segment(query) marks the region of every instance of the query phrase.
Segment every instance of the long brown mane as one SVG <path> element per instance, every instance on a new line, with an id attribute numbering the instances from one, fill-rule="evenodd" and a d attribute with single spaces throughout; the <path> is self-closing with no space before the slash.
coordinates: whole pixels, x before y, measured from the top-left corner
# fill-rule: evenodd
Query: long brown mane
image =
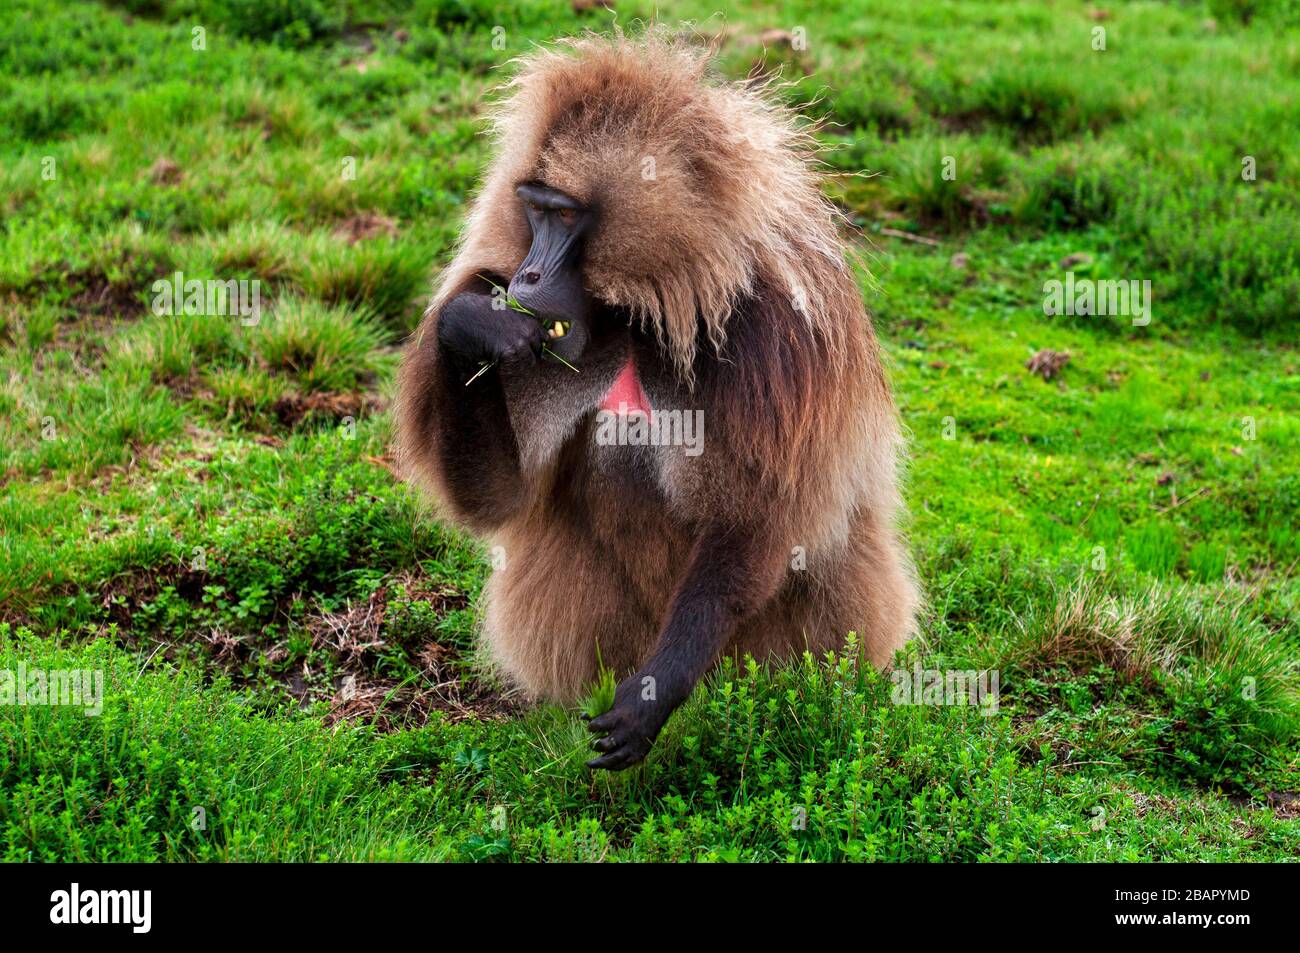
<path id="1" fill-rule="evenodd" d="M 492 113 L 496 158 L 468 220 L 463 247 L 445 274 L 434 308 L 483 267 L 511 275 L 527 250 L 529 231 L 512 190 L 522 181 L 543 182 L 597 208 L 600 216 L 583 268 L 588 288 L 607 304 L 624 307 L 656 332 L 684 378 L 689 378 L 702 323 L 715 349 L 725 340 L 727 320 L 741 298 L 753 292 L 760 276 L 775 284 L 836 352 L 845 333 L 842 302 L 827 301 L 826 271 L 846 272 L 845 251 L 836 231 L 838 212 L 820 191 L 812 141 L 798 115 L 778 103 L 763 83 L 723 83 L 710 74 L 707 51 L 652 30 L 639 37 L 590 35 L 561 42 L 516 60 L 518 71 Z"/>

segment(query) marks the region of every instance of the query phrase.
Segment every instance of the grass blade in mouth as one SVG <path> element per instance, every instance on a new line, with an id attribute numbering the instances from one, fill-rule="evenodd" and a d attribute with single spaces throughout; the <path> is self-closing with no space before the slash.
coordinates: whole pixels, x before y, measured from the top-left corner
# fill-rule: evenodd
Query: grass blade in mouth
<path id="1" fill-rule="evenodd" d="M 542 351 L 554 358 L 575 373 L 580 373 L 579 369 L 550 348 L 543 345 Z M 466 387 L 496 365 L 497 362 L 486 363 L 473 375 L 465 382 Z"/>
<path id="2" fill-rule="evenodd" d="M 580 373 L 579 369 L 557 353 L 544 345 L 543 346 L 543 351 L 551 356 L 575 373 Z"/>
<path id="3" fill-rule="evenodd" d="M 523 314 L 534 315 L 531 311 L 522 305 L 501 286 L 482 275 L 477 276 L 490 285 L 494 292 L 499 292 L 504 295 L 504 300 L 511 309 Z M 542 351 L 554 358 L 575 373 L 580 373 L 579 369 L 543 343 Z M 571 323 L 557 320 L 549 333 L 555 338 L 563 337 L 568 333 Z M 496 361 L 485 364 L 465 383 L 466 387 L 496 365 Z M 554 327 L 562 328 L 563 333 L 559 334 L 554 333 Z"/>
<path id="4" fill-rule="evenodd" d="M 493 367 L 495 366 L 496 362 L 485 363 L 474 375 L 466 381 L 464 386 L 469 386 L 473 381 L 477 379 Z"/>

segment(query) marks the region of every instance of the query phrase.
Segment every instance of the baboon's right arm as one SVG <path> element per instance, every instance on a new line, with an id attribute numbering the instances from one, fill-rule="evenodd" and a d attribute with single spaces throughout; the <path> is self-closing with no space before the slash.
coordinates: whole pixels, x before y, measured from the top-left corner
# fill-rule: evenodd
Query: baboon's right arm
<path id="1" fill-rule="evenodd" d="M 430 474 L 440 497 L 456 519 L 477 531 L 490 531 L 508 520 L 525 502 L 525 489 L 520 470 L 518 444 L 510 422 L 500 375 L 503 368 L 534 362 L 544 337 L 538 320 L 507 308 L 494 308 L 491 295 L 469 291 L 450 299 L 424 328 L 402 380 L 400 423 L 402 445 L 413 463 Z M 495 365 L 467 384 L 487 363 Z"/>

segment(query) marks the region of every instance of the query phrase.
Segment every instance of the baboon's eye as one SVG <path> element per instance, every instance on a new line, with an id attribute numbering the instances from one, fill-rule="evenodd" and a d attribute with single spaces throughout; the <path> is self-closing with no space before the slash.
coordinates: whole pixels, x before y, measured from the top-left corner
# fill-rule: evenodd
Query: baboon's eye
<path id="1" fill-rule="evenodd" d="M 562 208 L 558 210 L 558 214 L 561 221 L 566 227 L 572 227 L 577 219 L 577 214 L 574 210 L 566 208 Z"/>

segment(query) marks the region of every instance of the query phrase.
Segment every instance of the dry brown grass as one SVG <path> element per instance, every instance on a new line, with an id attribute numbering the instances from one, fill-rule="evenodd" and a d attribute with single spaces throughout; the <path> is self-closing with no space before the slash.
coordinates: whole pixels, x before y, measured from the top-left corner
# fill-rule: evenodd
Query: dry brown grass
<path id="1" fill-rule="evenodd" d="M 1002 664 L 1015 670 L 1038 671 L 1060 666 L 1079 671 L 1101 662 L 1130 682 L 1149 683 L 1165 678 L 1191 678 L 1215 682 L 1226 691 L 1241 692 L 1249 681 L 1263 719 L 1280 718 L 1279 725 L 1293 724 L 1300 715 L 1300 665 L 1283 637 L 1263 624 L 1252 611 L 1247 594 L 1225 590 L 1213 595 L 1186 586 L 1157 583 L 1131 593 L 1106 592 L 1097 578 L 1083 577 L 1059 594 L 1049 608 L 1020 619 L 1016 633 L 1002 651 Z"/>

